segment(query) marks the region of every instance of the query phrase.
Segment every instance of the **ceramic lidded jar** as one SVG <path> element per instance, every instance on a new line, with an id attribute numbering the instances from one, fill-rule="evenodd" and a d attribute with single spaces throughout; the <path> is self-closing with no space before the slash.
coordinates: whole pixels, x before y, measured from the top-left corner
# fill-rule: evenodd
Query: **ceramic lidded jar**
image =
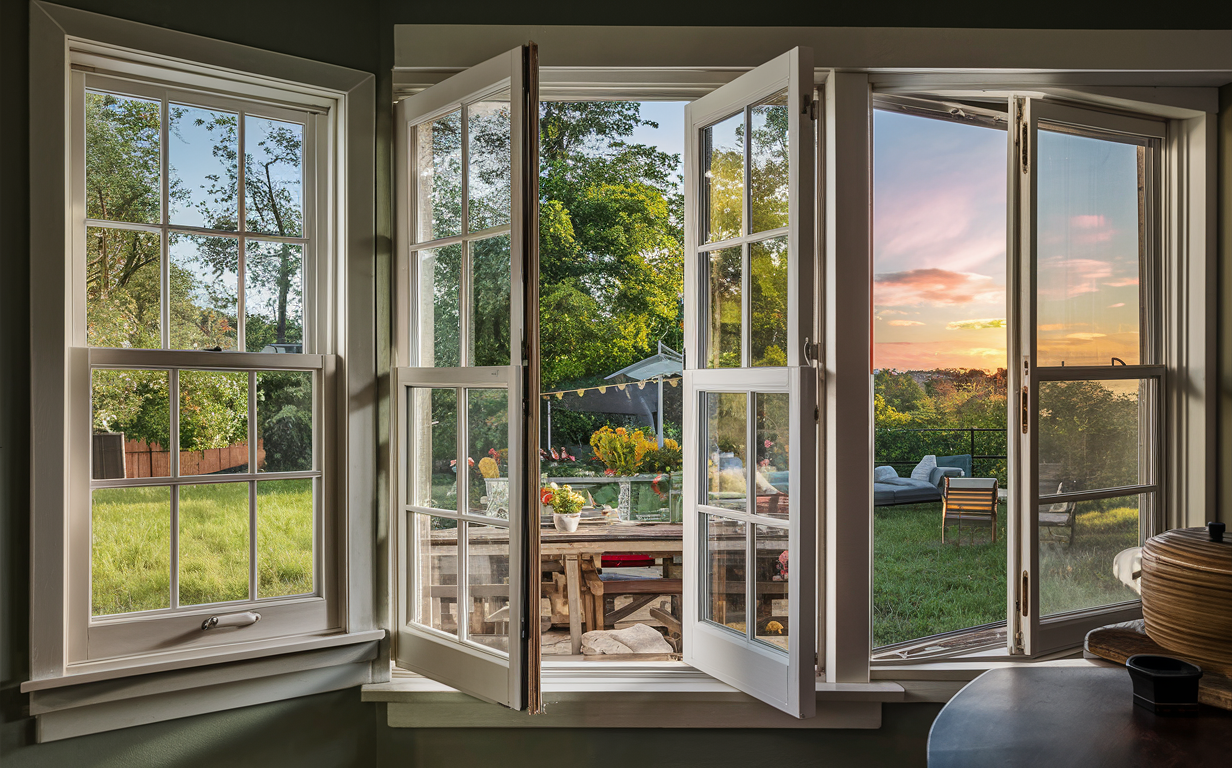
<path id="1" fill-rule="evenodd" d="M 1207 528 L 1173 529 L 1149 539 L 1142 549 L 1141 597 L 1146 632 L 1153 641 L 1172 652 L 1195 659 L 1227 664 L 1232 662 L 1232 536 L 1217 540 Z"/>

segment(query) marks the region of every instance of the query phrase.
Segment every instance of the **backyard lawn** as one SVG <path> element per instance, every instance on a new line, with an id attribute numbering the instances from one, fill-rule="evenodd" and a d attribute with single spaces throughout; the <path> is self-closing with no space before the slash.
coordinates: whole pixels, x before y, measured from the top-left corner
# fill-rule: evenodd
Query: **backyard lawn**
<path id="1" fill-rule="evenodd" d="M 171 607 L 171 545 L 170 488 L 105 488 L 93 491 L 92 520 L 92 588 L 94 616 Z M 249 598 L 249 511 L 247 482 L 181 486 L 180 494 L 179 562 L 180 568 L 179 601 L 182 606 Z M 257 597 L 288 596 L 313 592 L 313 521 L 311 480 L 278 480 L 257 482 Z"/>
<path id="2" fill-rule="evenodd" d="M 942 545 L 940 503 L 875 508 L 874 517 L 874 593 L 873 616 L 874 647 L 879 647 L 1006 619 L 1006 550 L 1004 504 L 999 515 L 997 543 L 991 543 L 988 527 L 964 527 L 960 542 L 955 526 L 949 529 Z M 1040 563 L 1040 599 L 1044 615 L 1136 599 L 1137 595 L 1112 576 L 1112 560 L 1119 551 L 1138 545 L 1138 510 L 1134 508 L 1083 511 L 1080 506 L 1072 546 L 1058 529 L 1041 530 Z"/>

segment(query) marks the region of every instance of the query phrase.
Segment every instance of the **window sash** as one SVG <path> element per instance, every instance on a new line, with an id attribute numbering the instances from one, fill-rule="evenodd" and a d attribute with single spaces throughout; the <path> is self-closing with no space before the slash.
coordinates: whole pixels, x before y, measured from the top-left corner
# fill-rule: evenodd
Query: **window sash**
<path id="1" fill-rule="evenodd" d="M 814 195 L 813 158 L 816 124 L 812 119 L 813 73 L 811 49 L 797 48 L 747 73 L 685 107 L 685 319 L 694 326 L 686 332 L 684 384 L 684 660 L 695 667 L 794 716 L 807 719 L 815 714 L 817 599 L 816 526 L 818 522 L 815 419 L 817 371 L 808 365 L 804 352 L 813 328 Z M 704 505 L 708 473 L 703 431 L 704 395 L 710 392 L 743 393 L 751 404 L 754 393 L 787 393 L 789 401 L 788 429 L 793 450 L 788 520 L 773 520 L 774 528 L 787 528 L 790 568 L 787 652 L 754 639 L 756 622 L 749 606 L 755 591 L 755 569 L 747 560 L 756 558 L 755 487 L 753 470 L 746 477 L 746 509 L 744 513 Z M 789 145 L 787 162 L 788 226 L 754 234 L 751 212 L 751 107 L 780 92 L 785 92 Z M 775 234 L 787 236 L 786 367 L 753 368 L 750 329 L 752 325 L 750 243 L 772 238 Z M 740 234 L 721 243 L 706 243 L 709 212 L 706 207 L 703 130 L 736 114 L 743 117 L 741 224 Z M 745 625 L 744 637 L 704 617 L 710 564 L 702 515 L 746 523 Z M 735 243 L 741 247 L 741 345 L 740 368 L 709 368 L 709 254 Z M 756 413 L 746 407 L 746 432 L 754 434 Z M 746 442 L 745 464 L 751 463 L 754 452 L 751 441 Z"/>
<path id="2" fill-rule="evenodd" d="M 1037 656 L 1072 645 L 1085 631 L 1106 624 L 1140 617 L 1140 601 L 1135 600 L 1041 617 L 1039 504 L 1070 503 L 1143 495 L 1150 505 L 1139 521 L 1139 542 L 1164 527 L 1165 486 L 1165 435 L 1167 368 L 1155 362 L 1162 356 L 1161 277 L 1160 141 L 1168 135 L 1165 122 L 1065 105 L 1034 99 L 1015 98 L 1011 100 L 1012 128 L 1009 139 L 1009 256 L 1007 292 L 1009 299 L 1010 464 L 1012 475 L 1007 583 L 1010 626 L 1007 638 L 1009 653 Z M 1139 257 L 1140 303 L 1139 350 L 1141 365 L 1037 366 L 1038 136 L 1043 128 L 1147 147 L 1146 186 Z M 1123 381 L 1136 379 L 1153 380 L 1154 397 L 1139 406 L 1147 453 L 1143 458 L 1151 481 L 1130 486 L 1048 494 L 1039 493 L 1040 387 L 1046 382 Z"/>
<path id="3" fill-rule="evenodd" d="M 317 134 L 323 123 L 321 114 L 203 91 L 192 91 L 145 82 L 80 71 L 73 73 L 74 133 L 79 154 L 74 155 L 73 210 L 84 214 L 86 205 L 84 97 L 86 93 L 108 93 L 156 101 L 160 103 L 160 217 L 157 225 L 84 217 L 84 227 L 147 232 L 160 235 L 161 265 L 160 329 L 163 349 L 170 349 L 171 335 L 169 268 L 171 234 L 214 237 L 236 240 L 238 252 L 237 271 L 236 350 L 246 349 L 246 246 L 250 243 L 283 243 L 301 246 L 303 350 L 324 351 L 316 337 L 327 338 L 326 333 L 316 331 L 317 305 L 316 245 L 321 227 L 316 211 L 318 155 L 323 152 Z M 223 230 L 171 223 L 170 209 L 170 122 L 168 110 L 170 103 L 232 112 L 237 115 L 237 230 Z M 303 126 L 301 179 L 302 235 L 284 236 L 247 230 L 244 156 L 246 152 L 244 118 L 256 116 Z M 84 291 L 86 263 L 85 238 L 74 237 L 76 268 Z M 84 336 L 74 343 L 85 344 Z M 85 332 L 75 328 L 74 334 Z"/>

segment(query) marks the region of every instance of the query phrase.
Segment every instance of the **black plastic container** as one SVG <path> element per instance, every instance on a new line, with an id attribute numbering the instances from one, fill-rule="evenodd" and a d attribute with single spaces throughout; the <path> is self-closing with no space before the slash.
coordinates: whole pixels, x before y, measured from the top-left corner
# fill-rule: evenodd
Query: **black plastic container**
<path id="1" fill-rule="evenodd" d="M 1202 676 L 1202 671 L 1198 666 L 1182 660 L 1161 655 L 1139 654 L 1128 658 L 1126 663 L 1133 685 L 1135 704 L 1160 715 L 1181 715 L 1196 714 L 1199 708 L 1198 699 L 1199 680 Z"/>

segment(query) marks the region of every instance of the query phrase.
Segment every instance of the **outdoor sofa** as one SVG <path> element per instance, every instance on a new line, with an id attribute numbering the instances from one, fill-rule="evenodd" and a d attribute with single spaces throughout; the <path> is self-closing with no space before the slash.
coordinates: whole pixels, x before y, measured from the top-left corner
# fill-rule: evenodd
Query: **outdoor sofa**
<path id="1" fill-rule="evenodd" d="M 879 466 L 874 469 L 874 506 L 884 506 L 934 502 L 942 500 L 943 477 L 972 477 L 972 456 L 968 454 L 938 457 L 933 455 L 925 456 L 907 477 L 900 477 L 892 466 Z"/>

